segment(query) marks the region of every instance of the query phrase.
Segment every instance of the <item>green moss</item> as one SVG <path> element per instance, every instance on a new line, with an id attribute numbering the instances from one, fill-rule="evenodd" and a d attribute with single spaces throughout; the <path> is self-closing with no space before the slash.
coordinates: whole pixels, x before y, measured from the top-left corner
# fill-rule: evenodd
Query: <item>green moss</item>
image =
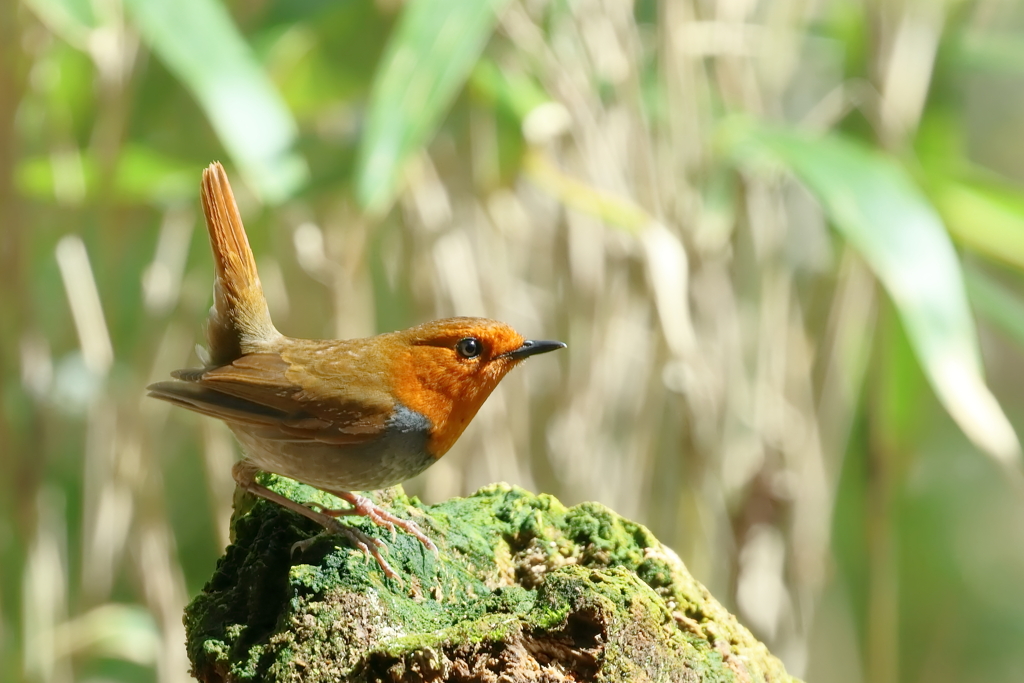
<path id="1" fill-rule="evenodd" d="M 381 536 L 388 544 L 386 555 L 402 580 L 387 579 L 376 564 L 334 537 L 320 536 L 293 557 L 293 545 L 320 532 L 310 521 L 264 502 L 240 504 L 232 525 L 234 541 L 205 589 L 185 611 L 188 650 L 195 675 L 202 680 L 404 681 L 485 680 L 503 674 L 510 680 L 625 680 L 788 681 L 781 664 L 700 586 L 671 551 L 660 545 L 648 530 L 593 502 L 567 509 L 554 498 L 499 484 L 484 488 L 474 495 L 427 507 L 396 489 L 376 499 L 402 517 L 416 520 L 441 549 L 436 557 L 409 535 Z M 263 483 L 295 500 L 339 506 L 331 496 L 282 478 L 267 475 Z M 366 519 L 346 520 L 368 533 L 381 534 Z"/>

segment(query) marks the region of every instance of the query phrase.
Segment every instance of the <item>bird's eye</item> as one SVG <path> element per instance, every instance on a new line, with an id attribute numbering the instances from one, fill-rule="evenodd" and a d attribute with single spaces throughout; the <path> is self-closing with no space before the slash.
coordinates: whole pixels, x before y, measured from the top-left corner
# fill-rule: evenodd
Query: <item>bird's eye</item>
<path id="1" fill-rule="evenodd" d="M 482 351 L 482 344 L 478 339 L 471 337 L 460 340 L 456 345 L 456 350 L 463 358 L 470 359 L 478 357 Z"/>

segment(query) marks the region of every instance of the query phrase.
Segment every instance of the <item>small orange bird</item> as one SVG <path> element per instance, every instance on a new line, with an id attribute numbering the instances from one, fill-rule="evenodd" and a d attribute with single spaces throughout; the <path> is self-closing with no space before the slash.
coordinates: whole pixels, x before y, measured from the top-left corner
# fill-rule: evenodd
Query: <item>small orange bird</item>
<path id="1" fill-rule="evenodd" d="M 528 341 L 509 326 L 493 320 L 467 317 L 437 320 L 402 331 L 352 340 L 309 340 L 284 337 L 272 324 L 255 263 L 226 173 L 218 162 L 203 171 L 201 197 L 216 266 L 214 301 L 208 320 L 209 359 L 205 368 L 176 370 L 173 380 L 149 385 L 149 395 L 225 421 L 243 446 L 244 456 L 233 468 L 234 479 L 242 489 L 312 519 L 334 533 L 345 535 L 359 548 L 374 557 L 388 576 L 397 576 L 377 550 L 383 543 L 335 520 L 342 515 L 363 515 L 391 530 L 398 525 L 434 551 L 436 547 L 414 522 L 396 517 L 351 491 L 387 488 L 421 473 L 449 450 L 505 374 L 528 357 L 566 347 L 559 341 Z M 253 477 L 260 470 L 276 473 L 321 489 L 350 503 L 352 508 L 314 510 L 263 487 Z"/>

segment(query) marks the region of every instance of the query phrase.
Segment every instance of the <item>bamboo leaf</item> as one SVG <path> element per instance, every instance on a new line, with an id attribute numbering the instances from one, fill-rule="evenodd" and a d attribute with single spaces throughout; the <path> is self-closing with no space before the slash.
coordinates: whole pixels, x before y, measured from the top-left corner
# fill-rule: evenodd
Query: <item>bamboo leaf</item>
<path id="1" fill-rule="evenodd" d="M 1020 346 L 1024 348 L 1024 304 L 1019 297 L 976 267 L 964 269 L 969 296 L 977 311 L 1005 333 L 1010 338 Z"/>
<path id="2" fill-rule="evenodd" d="M 1024 269 L 1024 202 L 1019 194 L 954 182 L 947 182 L 936 187 L 932 193 L 937 206 L 942 213 L 949 231 L 958 243 L 990 258 Z"/>
<path id="3" fill-rule="evenodd" d="M 390 38 L 372 87 L 366 124 L 357 162 L 356 191 L 358 200 L 370 214 L 379 214 L 387 210 L 395 198 L 406 163 L 428 142 L 469 75 L 494 29 L 497 18 L 508 0 L 411 0 L 406 5 Z"/>
<path id="4" fill-rule="evenodd" d="M 218 136 L 248 182 L 268 202 L 277 203 L 291 196 L 306 180 L 307 168 L 304 159 L 293 150 L 297 135 L 297 124 L 223 5 L 215 0 L 126 0 L 125 4 L 139 29 L 145 43 L 183 83 L 198 101 Z"/>
<path id="5" fill-rule="evenodd" d="M 65 41 L 80 49 L 86 49 L 89 33 L 99 25 L 93 6 L 86 0 L 27 0 L 25 4 L 32 9 L 43 23 L 51 30 Z"/>
<path id="6" fill-rule="evenodd" d="M 953 42 L 951 56 L 958 66 L 969 68 L 984 72 L 1010 74 L 1016 75 L 1024 72 L 1024 40 L 1018 34 L 999 32 L 970 32 Z"/>
<path id="7" fill-rule="evenodd" d="M 749 168 L 759 168 L 767 161 L 786 168 L 817 197 L 834 227 L 860 253 L 892 298 L 916 355 L 944 407 L 976 445 L 1005 464 L 1015 461 L 1020 449 L 1016 435 L 998 403 L 983 380 L 976 329 L 972 319 L 959 260 L 940 216 L 896 160 L 836 135 L 814 139 L 794 132 L 742 125 L 730 128 L 724 138 L 735 158 Z"/>

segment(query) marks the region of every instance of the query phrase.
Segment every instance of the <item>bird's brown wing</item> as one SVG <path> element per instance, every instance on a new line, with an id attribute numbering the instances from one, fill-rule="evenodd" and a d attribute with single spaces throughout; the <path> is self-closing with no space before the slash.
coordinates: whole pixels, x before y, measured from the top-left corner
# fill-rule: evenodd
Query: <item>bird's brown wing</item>
<path id="1" fill-rule="evenodd" d="M 339 445 L 365 443 L 384 432 L 395 405 L 383 392 L 352 392 L 340 387 L 324 386 L 325 380 L 310 380 L 277 353 L 261 353 L 242 356 L 230 364 L 203 371 L 188 370 L 174 373 L 177 380 L 154 383 L 148 387 L 150 395 L 203 414 L 237 424 L 260 428 L 260 437 L 284 440 L 312 440 Z"/>

